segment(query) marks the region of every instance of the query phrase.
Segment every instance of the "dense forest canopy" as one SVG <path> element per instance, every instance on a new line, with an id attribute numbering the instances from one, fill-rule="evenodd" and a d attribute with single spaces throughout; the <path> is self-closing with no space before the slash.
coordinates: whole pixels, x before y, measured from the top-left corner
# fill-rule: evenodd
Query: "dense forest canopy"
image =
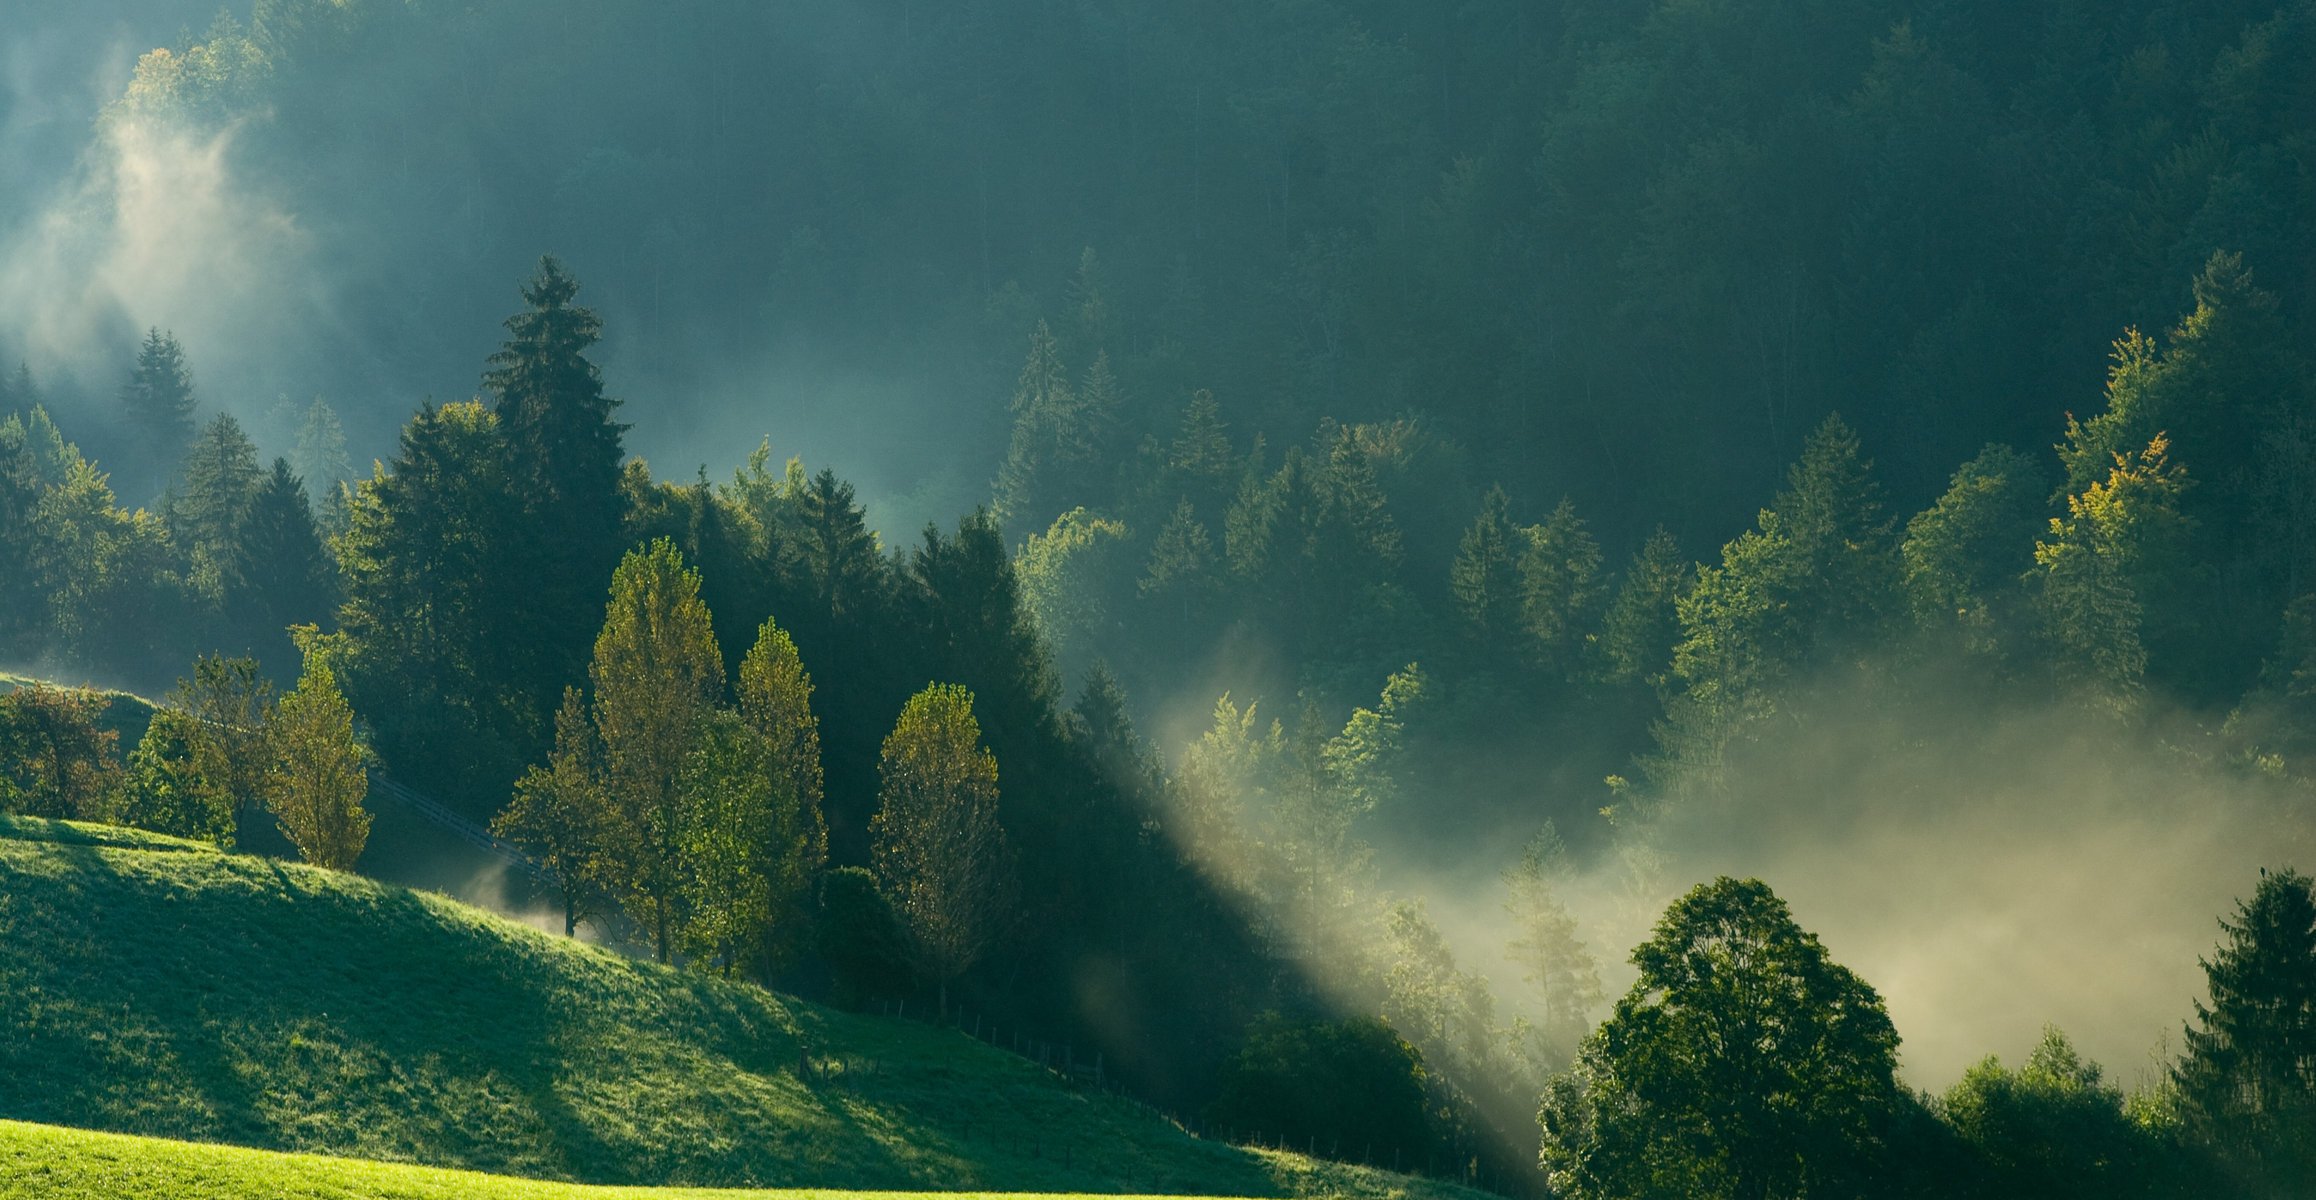
<path id="1" fill-rule="evenodd" d="M 1357 1128 L 1517 1186 L 1609 1195 L 1675 1177 L 1696 1195 L 1846 1188 L 1902 1155 L 1966 1146 L 1996 1191 L 2028 1169 L 2007 1140 L 2063 1109 L 2146 1162 L 2149 1195 L 2217 1164 L 2250 1189 L 2284 1178 L 2306 1087 L 2265 1076 L 2253 1134 L 2213 1134 L 2233 1088 L 2299 1034 L 2243 1025 L 2265 989 L 2301 987 L 2294 937 L 2310 848 L 2316 683 L 2316 4 L 1355 2 L 702 5 L 255 0 L 121 65 L 73 143 L 19 97 L 0 118 L 0 160 L 35 180 L 0 215 L 0 662 L 177 692 L 150 730 L 135 748 L 102 742 L 72 698 L 29 691 L 3 724 L 28 752 L 11 803 L 232 842 L 258 805 L 339 866 L 362 854 L 355 732 L 383 771 L 522 846 L 552 884 L 557 921 L 659 957 L 844 998 L 968 1004 L 1082 1037 L 1147 1094 L 1311 1139 Z M 1726 951 L 1824 1006 L 1776 1019 L 1840 1049 L 1800 1084 L 1785 1063 L 1681 1060 L 1734 1013 L 1696 963 Z M 1729 1089 L 1839 1095 L 1830 1123 L 1649 1105 Z M 1371 1109 L 1289 1105 L 1330 1078 L 1371 1081 Z M 1669 1149 L 1688 1120 L 1736 1129 L 1710 1164 Z M 61 9 L 21 45 L 93 35 Z M 213 729 L 268 730 L 238 751 Z"/>

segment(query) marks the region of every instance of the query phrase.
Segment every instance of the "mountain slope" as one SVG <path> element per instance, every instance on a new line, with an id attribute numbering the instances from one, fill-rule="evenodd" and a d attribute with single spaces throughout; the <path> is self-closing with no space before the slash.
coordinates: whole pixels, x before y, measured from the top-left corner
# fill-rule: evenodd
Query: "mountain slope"
<path id="1" fill-rule="evenodd" d="M 951 1031 L 821 1009 L 746 987 L 639 963 L 521 927 L 433 894 L 127 831 L 16 818 L 0 821 L 0 1102 L 0 1117 L 184 1139 L 601 1183 L 874 1188 L 984 1188 L 1260 1195 L 1307 1187 L 1318 1169 L 1328 1191 L 1385 1196 L 1412 1185 L 1404 1179 L 1199 1141 L 1128 1100 L 1074 1090 L 1040 1067 Z"/>

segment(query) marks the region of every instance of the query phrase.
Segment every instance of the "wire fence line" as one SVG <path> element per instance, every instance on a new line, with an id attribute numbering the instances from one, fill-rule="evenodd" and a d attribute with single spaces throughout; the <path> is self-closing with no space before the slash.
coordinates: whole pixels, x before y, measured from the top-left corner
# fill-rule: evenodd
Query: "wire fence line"
<path id="1" fill-rule="evenodd" d="M 539 884 L 551 884 L 552 880 L 545 868 L 512 845 L 494 836 L 487 827 L 435 800 L 411 789 L 373 769 L 368 775 L 371 792 L 391 799 L 443 830 L 487 852 Z"/>

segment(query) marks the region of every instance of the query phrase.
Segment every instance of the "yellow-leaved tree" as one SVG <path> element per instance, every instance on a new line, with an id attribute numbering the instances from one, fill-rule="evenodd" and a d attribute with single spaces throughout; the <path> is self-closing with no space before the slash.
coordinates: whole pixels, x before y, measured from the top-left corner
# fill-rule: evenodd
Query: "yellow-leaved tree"
<path id="1" fill-rule="evenodd" d="M 274 706 L 266 726 L 273 760 L 265 791 L 269 803 L 283 831 L 307 862 L 336 870 L 351 870 L 366 844 L 372 820 L 363 803 L 368 787 L 363 751 L 353 729 L 353 714 L 326 659 L 310 653 L 298 685 Z"/>
<path id="2" fill-rule="evenodd" d="M 880 807 L 871 822 L 873 867 L 907 934 L 913 967 L 936 983 L 944 1015 L 948 987 L 1010 928 L 1019 895 L 1013 852 L 997 815 L 998 777 L 996 757 L 982 744 L 971 691 L 958 684 L 932 684 L 909 700 L 882 748 Z"/>

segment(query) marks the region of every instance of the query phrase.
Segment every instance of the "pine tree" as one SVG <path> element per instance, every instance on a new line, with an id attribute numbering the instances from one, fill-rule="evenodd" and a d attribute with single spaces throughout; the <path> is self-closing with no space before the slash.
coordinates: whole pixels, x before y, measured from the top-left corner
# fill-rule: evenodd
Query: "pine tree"
<path id="1" fill-rule="evenodd" d="M 1237 470 L 1219 405 L 1211 391 L 1203 388 L 1192 393 L 1177 433 L 1166 452 L 1166 471 L 1182 493 L 1197 498 L 1213 497 L 1219 500 Z"/>
<path id="2" fill-rule="evenodd" d="M 2253 1196 L 2297 1196 L 2316 1173 L 2316 892 L 2309 878 L 2290 869 L 2272 874 L 2264 870 L 2252 900 L 2239 903 L 2236 920 L 2220 922 L 2227 939 L 2210 959 L 2203 960 L 2211 1003 L 2196 1003 L 2196 1021 L 2186 1029 L 2184 1053 L 2172 1073 L 2182 1110 L 2196 1138 L 2214 1149 Z"/>
<path id="3" fill-rule="evenodd" d="M 810 706 L 814 685 L 789 634 L 767 619 L 739 668 L 737 692 L 740 716 L 768 746 L 770 769 L 777 784 L 770 794 L 772 803 L 761 860 L 768 885 L 768 924 L 762 935 L 761 957 L 769 965 L 777 965 L 803 944 L 800 938 L 812 885 L 827 861 L 827 834 L 823 809 L 823 771 L 818 719 Z"/>
<path id="4" fill-rule="evenodd" d="M 553 536 L 521 538 L 502 548 L 498 569 L 519 580 L 533 619 L 521 635 L 517 684 L 540 710 L 581 674 L 587 651 L 582 631 L 593 623 L 606 577 L 618 555 L 625 512 L 621 481 L 623 425 L 612 419 L 619 402 L 605 395 L 599 371 L 585 354 L 600 338 L 602 325 L 594 310 L 572 304 L 580 287 L 550 255 L 521 290 L 527 309 L 507 319 L 508 339 L 490 359 L 483 383 L 497 398 L 494 410 L 505 457 L 505 485 L 528 525 Z"/>
<path id="5" fill-rule="evenodd" d="M 957 684 L 933 684 L 911 698 L 882 747 L 880 806 L 871 823 L 874 869 L 908 934 L 914 967 L 937 984 L 944 1014 L 948 985 L 1005 935 L 1012 923 L 1019 893 L 1012 850 L 998 815 L 998 763 L 982 742 L 972 693 Z"/>
<path id="6" fill-rule="evenodd" d="M 1547 1060 L 1556 1068 L 1569 1061 L 1591 1026 L 1591 1018 L 1603 999 L 1596 962 L 1578 934 L 1578 926 L 1558 893 L 1556 882 L 1567 870 L 1565 846 L 1550 821 L 1526 847 L 1518 864 L 1503 876 L 1508 895 L 1504 908 L 1514 927 L 1509 953 L 1542 1004 L 1537 1033 Z"/>
<path id="7" fill-rule="evenodd" d="M 1213 542 L 1206 526 L 1198 519 L 1191 501 L 1186 497 L 1179 500 L 1171 516 L 1154 541 L 1143 576 L 1136 587 L 1144 599 L 1179 607 L 1180 630 L 1188 631 L 1202 603 L 1218 589 Z"/>
<path id="8" fill-rule="evenodd" d="M 237 553 L 238 533 L 265 477 L 254 445 L 231 414 L 223 412 L 206 424 L 185 453 L 182 490 L 168 507 L 169 524 L 176 539 L 194 553 L 207 556 L 228 586 L 237 579 L 241 565 Z"/>
<path id="9" fill-rule="evenodd" d="M 1510 518 L 1510 499 L 1500 486 L 1492 486 L 1483 498 L 1481 510 L 1460 541 L 1451 569 L 1450 590 L 1467 633 L 1483 644 L 1497 644 L 1518 629 L 1520 603 L 1514 546 L 1520 531 Z"/>
<path id="10" fill-rule="evenodd" d="M 590 669 L 595 724 L 602 742 L 609 796 L 606 845 L 612 849 L 606 877 L 623 906 L 652 934 L 659 961 L 669 962 L 680 930 L 680 775 L 695 746 L 701 724 L 723 694 L 723 669 L 708 610 L 699 598 L 700 579 L 667 538 L 627 553 L 613 575 L 611 598 Z"/>
<path id="11" fill-rule="evenodd" d="M 1683 556 L 1674 535 L 1660 526 L 1645 540 L 1628 565 L 1603 618 L 1594 660 L 1595 674 L 1602 682 L 1624 684 L 1654 681 L 1669 669 L 1680 630 L 1677 609 L 1679 599 L 1693 575 L 1693 565 Z"/>
<path id="12" fill-rule="evenodd" d="M 839 481 L 832 470 L 823 467 L 796 498 L 800 558 L 821 630 L 831 630 L 841 618 L 861 622 L 873 616 L 884 566 L 875 534 L 867 528 L 864 510 L 856 503 L 851 484 Z"/>
<path id="13" fill-rule="evenodd" d="M 1602 553 L 1569 499 L 1563 498 L 1543 524 L 1524 531 L 1526 544 L 1518 559 L 1520 625 L 1528 645 L 1548 670 L 1566 671 L 1573 667 L 1581 650 L 1583 634 L 1592 624 L 1600 591 L 1598 577 Z"/>
<path id="14" fill-rule="evenodd" d="M 1905 587 L 1917 624 L 1926 629 L 1950 629 L 1960 634 L 1964 647 L 1984 652 L 1996 646 L 1997 625 L 2007 613 L 2006 598 L 2016 591 L 2016 581 L 2031 568 L 2034 541 L 2044 524 L 2046 484 L 2031 459 L 2006 446 L 1990 445 L 1955 472 L 1944 495 L 1908 523 L 1901 551 Z"/>
<path id="15" fill-rule="evenodd" d="M 312 502 L 324 506 L 334 499 L 339 485 L 352 480 L 354 473 L 343 428 L 336 413 L 322 396 L 316 395 L 307 408 L 298 432 L 291 462 L 296 474 L 301 478 Z"/>
<path id="16" fill-rule="evenodd" d="M 334 870 L 351 870 L 364 848 L 372 824 L 363 803 L 368 787 L 362 749 L 354 734 L 353 715 L 325 658 L 311 657 L 296 687 L 279 702 L 265 728 L 273 759 L 267 790 L 269 805 L 284 832 L 307 862 Z"/>
<path id="17" fill-rule="evenodd" d="M 194 433 L 196 403 L 192 379 L 182 348 L 173 336 L 153 327 L 142 342 L 132 374 L 120 393 L 120 403 L 142 466 L 158 484 L 174 479 L 180 458 Z"/>
<path id="18" fill-rule="evenodd" d="M 291 625 L 327 622 L 336 606 L 337 567 L 324 547 L 302 483 L 284 458 L 276 458 L 270 473 L 255 493 L 235 540 L 234 560 L 239 564 L 237 586 L 228 591 L 228 612 L 241 620 L 255 645 L 270 653 L 289 650 L 285 632 Z"/>
<path id="19" fill-rule="evenodd" d="M 2175 598 L 2186 571 L 2192 526 L 2179 507 L 2189 482 L 2184 469 L 2169 462 L 2167 440 L 2159 436 L 2133 459 L 2117 459 L 2107 477 L 2068 499 L 2068 517 L 2050 519 L 2048 536 L 2035 544 L 2037 599 L 2044 637 L 2057 650 L 2060 673 L 2081 698 L 2120 714 L 2131 712 L 2142 693 L 2152 646 L 2167 649 L 2178 643 L 2167 625 L 2187 618 Z"/>
<path id="20" fill-rule="evenodd" d="M 1036 526 L 1051 518 L 1046 506 L 1056 499 L 1050 475 L 1069 435 L 1076 404 L 1057 342 L 1047 324 L 1041 320 L 1032 335 L 1030 350 L 1008 408 L 1014 418 L 1011 439 L 996 482 L 992 508 L 1006 526 Z"/>
<path id="21" fill-rule="evenodd" d="M 567 688 L 556 716 L 554 748 L 545 767 L 532 766 L 516 784 L 511 802 L 491 823 L 492 835 L 516 845 L 545 869 L 563 900 L 566 937 L 573 936 L 580 921 L 591 916 L 611 847 L 606 844 L 606 797 L 601 749 L 579 688 Z"/>

